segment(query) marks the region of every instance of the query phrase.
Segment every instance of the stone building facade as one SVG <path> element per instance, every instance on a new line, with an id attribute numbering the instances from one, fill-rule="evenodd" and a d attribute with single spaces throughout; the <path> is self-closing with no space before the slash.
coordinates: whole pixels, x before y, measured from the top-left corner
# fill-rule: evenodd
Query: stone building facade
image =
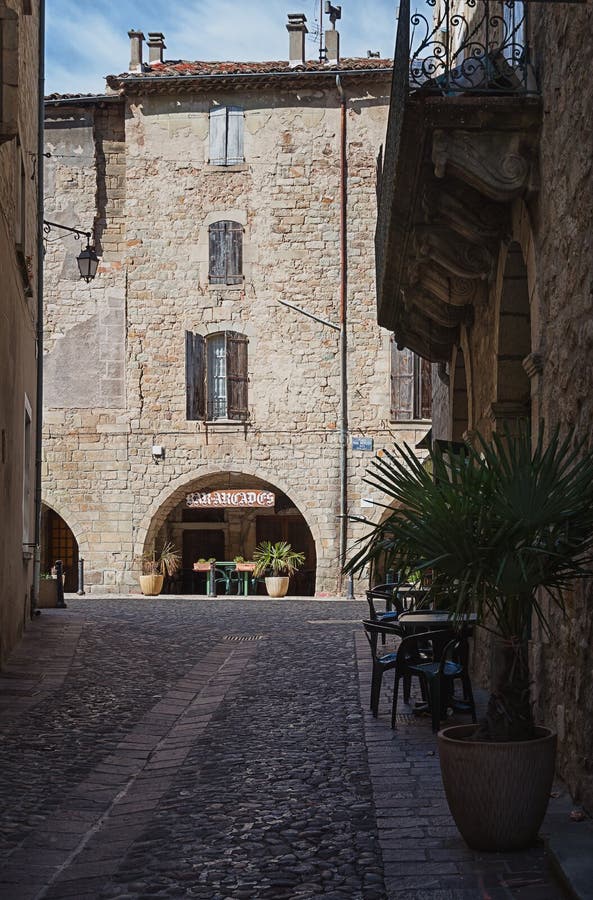
<path id="1" fill-rule="evenodd" d="M 55 555 L 49 531 L 62 528 L 70 534 L 70 572 L 77 552 L 85 561 L 86 591 L 117 592 L 136 590 L 140 556 L 170 539 L 182 551 L 184 574 L 176 589 L 204 591 L 190 571 L 195 559 L 249 557 L 260 539 L 287 539 L 308 557 L 295 592 L 322 595 L 346 590 L 339 573 L 341 540 L 350 546 L 362 527 L 341 514 L 378 516 L 362 480 L 373 453 L 397 439 L 415 443 L 427 432 L 426 409 L 409 404 L 416 385 L 400 374 L 395 377 L 405 410 L 391 416 L 390 335 L 375 324 L 374 231 L 376 216 L 376 159 L 384 139 L 392 63 L 376 59 L 339 59 L 336 32 L 328 34 L 328 62 L 305 60 L 305 17 L 290 16 L 290 60 L 270 63 L 165 63 L 163 35 L 149 35 L 149 63 L 143 62 L 144 35 L 132 31 L 130 71 L 108 78 L 108 93 L 99 97 L 53 97 L 46 101 L 46 216 L 62 222 L 76 214 L 81 227 L 92 227 L 100 262 L 98 277 L 88 285 L 78 280 L 73 261 L 74 241 L 48 244 L 46 258 L 46 316 L 44 489 L 47 563 Z M 195 492 L 273 492 L 272 507 L 190 509 L 185 498 Z M 347 416 L 341 414 L 341 395 L 346 382 Z M 346 336 L 346 352 L 341 356 L 341 332 Z"/>
<path id="2" fill-rule="evenodd" d="M 30 614 L 34 573 L 37 406 L 38 287 L 37 268 L 38 103 L 39 45 L 39 3 L 1 0 L 0 7 L 0 427 L 0 667 L 18 639 Z"/>
<path id="3" fill-rule="evenodd" d="M 485 55 L 481 71 L 444 66 L 430 71 L 421 47 L 408 72 L 407 36 L 401 33 L 403 70 L 395 79 L 382 185 L 378 232 L 379 322 L 394 331 L 398 341 L 439 366 L 434 395 L 433 428 L 436 438 L 470 441 L 476 428 L 486 435 L 505 426 L 529 421 L 535 434 L 542 419 L 548 431 L 571 428 L 590 445 L 593 416 L 593 369 L 590 362 L 593 327 L 593 200 L 592 137 L 593 89 L 581 76 L 593 44 L 593 21 L 586 5 L 555 3 L 516 4 L 499 20 L 500 53 Z M 565 619 L 550 607 L 551 639 L 534 623 L 532 653 L 535 699 L 539 718 L 559 733 L 559 766 L 576 799 L 593 810 L 593 695 L 590 689 L 593 637 L 593 584 L 583 582 L 566 598 L 568 613 Z M 485 14 L 484 0 L 472 7 L 456 0 L 454 9 L 463 17 Z M 400 24 L 406 22 L 406 4 L 401 5 Z M 500 15 L 500 5 L 490 3 L 490 12 Z M 409 223 L 399 232 L 396 223 Z M 447 13 L 445 0 L 438 7 Z"/>

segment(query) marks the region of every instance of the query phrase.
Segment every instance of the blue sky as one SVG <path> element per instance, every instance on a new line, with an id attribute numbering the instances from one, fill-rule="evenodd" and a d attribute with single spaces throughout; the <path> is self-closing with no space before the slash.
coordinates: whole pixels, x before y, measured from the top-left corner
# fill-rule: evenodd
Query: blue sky
<path id="1" fill-rule="evenodd" d="M 129 60 L 128 30 L 163 31 L 166 44 L 165 59 L 242 60 L 288 59 L 288 35 L 285 27 L 288 12 L 305 12 L 311 33 L 319 17 L 319 0 L 149 0 L 47 0 L 46 59 L 46 93 L 103 92 L 105 75 L 126 71 Z M 382 56 L 392 57 L 395 38 L 397 0 L 341 0 L 342 18 L 338 25 L 341 35 L 341 53 L 345 56 L 366 56 L 367 50 L 380 50 Z M 316 43 L 308 40 L 308 57 L 317 58 Z"/>

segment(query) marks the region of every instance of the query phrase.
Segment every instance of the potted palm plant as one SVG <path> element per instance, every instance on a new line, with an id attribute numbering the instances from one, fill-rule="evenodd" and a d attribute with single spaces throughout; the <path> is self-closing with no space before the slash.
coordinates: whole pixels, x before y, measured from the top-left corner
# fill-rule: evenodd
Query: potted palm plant
<path id="1" fill-rule="evenodd" d="M 303 564 L 306 556 L 301 552 L 294 551 L 289 543 L 283 541 L 274 543 L 265 540 L 257 546 L 253 555 L 255 566 L 253 572 L 255 578 L 265 576 L 266 588 L 269 596 L 276 598 L 285 596 L 288 590 L 290 575 L 294 574 Z"/>
<path id="2" fill-rule="evenodd" d="M 494 434 L 491 442 L 476 434 L 475 444 L 455 453 L 451 447 L 431 449 L 427 466 L 406 446 L 373 461 L 367 480 L 399 504 L 381 524 L 374 526 L 346 568 L 354 572 L 386 555 L 399 566 L 432 571 L 431 594 L 448 599 L 453 619 L 476 611 L 480 625 L 490 633 L 492 652 L 492 681 L 487 713 L 478 726 L 446 727 L 439 735 L 439 749 L 445 790 L 453 816 L 466 842 L 477 849 L 504 850 L 529 845 L 535 838 L 546 809 L 554 768 L 556 734 L 534 723 L 530 689 L 528 647 L 534 618 L 545 632 L 551 632 L 547 598 L 564 614 L 564 596 L 577 579 L 593 575 L 593 453 L 575 441 L 572 432 L 562 440 L 557 431 L 545 442 L 543 425 L 533 448 L 529 432 Z"/>
<path id="3" fill-rule="evenodd" d="M 140 577 L 140 585 L 143 595 L 154 596 L 160 594 L 163 586 L 165 575 L 173 575 L 179 570 L 181 563 L 180 554 L 171 542 L 167 542 L 160 551 L 154 549 L 145 553 L 142 558 L 142 573 Z"/>

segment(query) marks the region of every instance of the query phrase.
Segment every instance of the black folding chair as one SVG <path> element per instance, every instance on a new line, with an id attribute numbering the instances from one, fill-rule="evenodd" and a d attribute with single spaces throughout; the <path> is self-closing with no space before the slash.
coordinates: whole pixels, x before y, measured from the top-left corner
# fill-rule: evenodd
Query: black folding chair
<path id="1" fill-rule="evenodd" d="M 409 661 L 407 665 L 407 673 L 418 675 L 424 683 L 431 713 L 433 732 L 438 732 L 441 720 L 446 716 L 446 711 L 450 706 L 457 712 L 467 712 L 471 715 L 473 723 L 477 721 L 473 693 L 468 671 L 468 662 L 469 652 L 466 634 L 455 634 L 445 631 L 432 631 L 421 636 L 433 643 L 432 661 Z M 454 684 L 455 678 L 461 681 L 463 692 L 463 700 L 455 699 Z M 418 639 L 421 635 L 414 635 Z"/>
<path id="2" fill-rule="evenodd" d="M 375 718 L 378 714 L 380 695 L 383 673 L 396 667 L 398 651 L 392 651 L 380 654 L 378 650 L 378 637 L 382 637 L 383 643 L 387 635 L 393 635 L 401 637 L 401 631 L 396 624 L 383 624 L 370 620 L 363 620 L 362 624 L 371 650 L 372 660 L 372 674 L 371 685 L 370 708 Z M 407 682 L 407 694 L 409 699 L 410 688 Z"/>

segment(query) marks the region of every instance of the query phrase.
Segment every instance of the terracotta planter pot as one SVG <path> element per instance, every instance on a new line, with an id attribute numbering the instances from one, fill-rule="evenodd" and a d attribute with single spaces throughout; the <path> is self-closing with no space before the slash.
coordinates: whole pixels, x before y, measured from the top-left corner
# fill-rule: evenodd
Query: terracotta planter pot
<path id="1" fill-rule="evenodd" d="M 209 573 L 211 567 L 209 563 L 194 563 L 193 567 L 193 571 Z"/>
<path id="2" fill-rule="evenodd" d="M 289 585 L 289 576 L 277 576 L 275 577 L 266 577 L 265 580 L 266 588 L 269 596 L 275 598 L 283 597 L 287 594 Z"/>
<path id="3" fill-rule="evenodd" d="M 57 579 L 51 578 L 53 579 L 41 579 L 39 583 L 39 592 L 37 604 L 37 607 L 42 609 L 53 608 L 57 608 Z"/>
<path id="4" fill-rule="evenodd" d="M 164 581 L 164 576 L 160 575 L 140 575 L 140 583 L 141 591 L 144 595 L 151 596 L 159 595 L 162 589 Z"/>
<path id="5" fill-rule="evenodd" d="M 475 725 L 445 727 L 437 736 L 443 781 L 448 803 L 457 827 L 468 845 L 473 849 L 491 851 L 506 851 L 525 848 L 535 841 L 547 808 L 555 769 L 556 733 L 542 727 L 536 728 L 536 740 L 521 742 L 491 742 L 459 740 L 473 733 Z"/>
<path id="6" fill-rule="evenodd" d="M 244 562 L 246 563 L 236 563 L 236 570 L 239 572 L 253 572 L 255 568 L 255 563 Z"/>

